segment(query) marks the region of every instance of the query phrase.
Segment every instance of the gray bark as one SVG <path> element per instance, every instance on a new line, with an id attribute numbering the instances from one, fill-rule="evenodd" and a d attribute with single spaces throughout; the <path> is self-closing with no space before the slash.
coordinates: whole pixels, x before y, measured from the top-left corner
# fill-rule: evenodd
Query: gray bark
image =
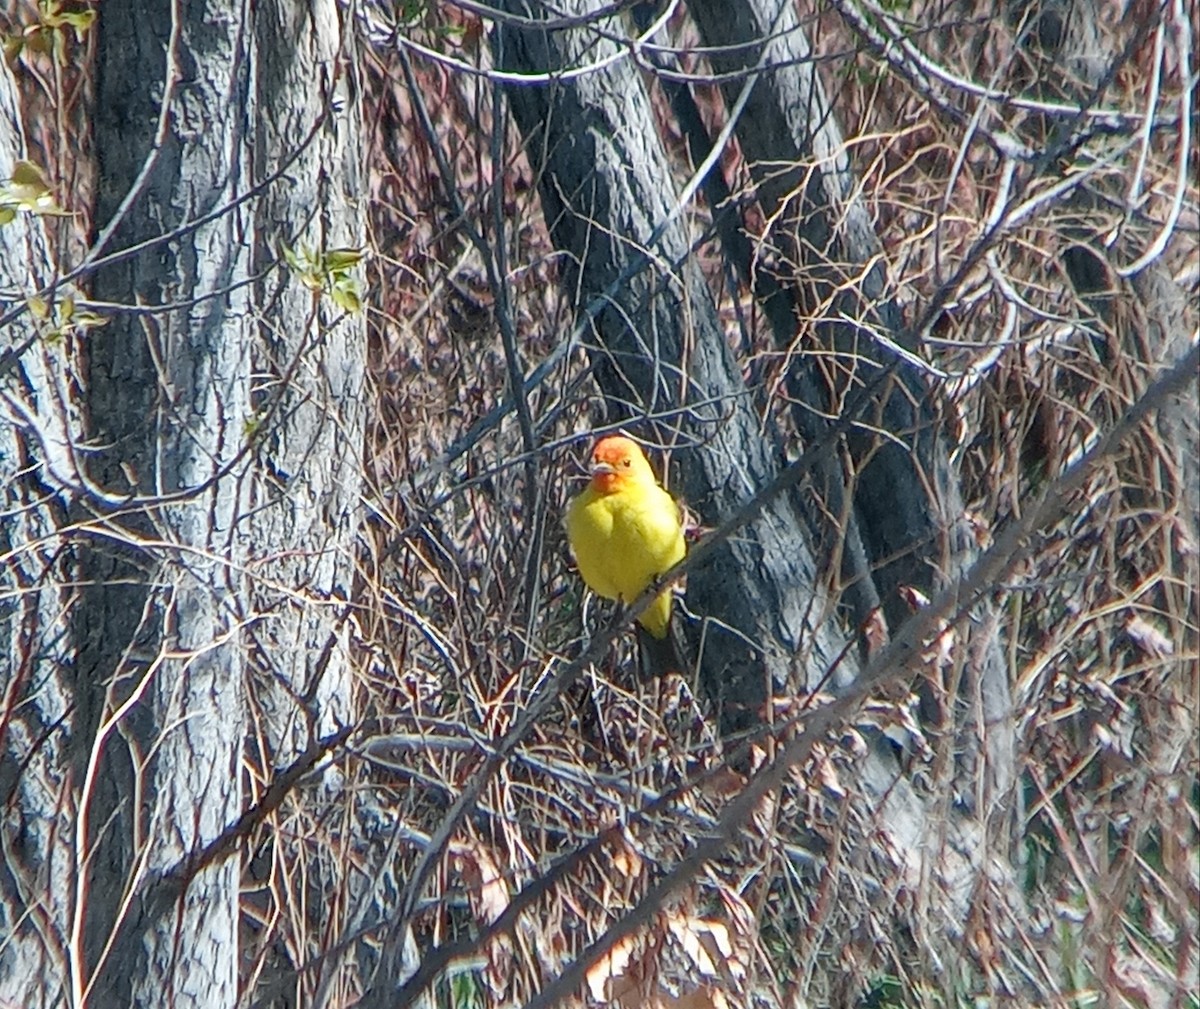
<path id="1" fill-rule="evenodd" d="M 652 237 L 672 212 L 669 164 L 654 129 L 648 99 L 635 67 L 627 59 L 561 86 L 511 87 L 506 94 L 538 175 L 543 212 L 556 245 L 568 252 L 565 283 L 584 303 L 603 294 L 611 301 L 594 319 L 596 342 L 588 348 L 610 411 L 609 420 L 645 421 L 679 461 L 672 484 L 707 525 L 717 526 L 777 474 L 782 456 L 776 439 L 763 432 L 735 360 L 720 329 L 712 299 L 690 251 L 690 237 L 679 219 Z M 817 576 L 792 499 L 780 495 L 757 519 L 724 544 L 711 562 L 688 575 L 687 607 L 709 621 L 701 628 L 689 627 L 689 636 L 699 648 L 701 681 L 718 706 L 725 732 L 757 725 L 770 684 L 782 691 L 805 684 L 806 672 L 831 668 L 843 645 L 816 596 Z M 503 29 L 493 41 L 498 66 L 534 73 L 573 67 L 611 52 L 613 44 L 585 31 L 552 33 Z"/>
<path id="2" fill-rule="evenodd" d="M 363 464 L 365 313 L 350 314 L 300 284 L 288 269 L 271 269 L 283 246 L 325 252 L 364 246 L 366 192 L 356 55 L 346 39 L 335 0 L 300 5 L 283 0 L 271 0 L 256 7 L 258 108 L 272 112 L 255 117 L 255 178 L 265 179 L 283 173 L 256 205 L 255 300 L 259 307 L 258 338 L 253 344 L 254 412 L 264 422 L 257 450 L 261 462 L 250 481 L 250 601 L 260 618 L 248 631 L 249 680 L 266 751 L 258 757 L 276 768 L 288 765 L 310 741 L 352 722 L 345 613 L 352 593 Z M 375 906 L 365 892 L 371 880 L 354 859 L 336 855 L 357 838 L 336 836 L 327 825 L 328 849 L 314 853 L 310 845 L 278 835 L 262 846 L 248 872 L 263 885 L 253 888 L 265 921 L 280 909 L 266 905 L 272 890 L 264 884 L 283 867 L 307 861 L 307 873 L 291 903 L 310 910 L 306 922 L 285 912 L 275 933 L 246 938 L 272 948 L 259 988 L 285 1004 L 318 1005 L 318 990 L 336 1006 L 348 999 L 352 977 L 343 958 L 320 956 L 349 925 L 342 917 Z M 295 815 L 329 823 L 360 822 L 340 809 L 346 800 L 337 772 L 327 768 L 322 784 L 301 786 Z M 297 963 L 322 962 L 322 970 L 296 974 Z"/>
<path id="3" fill-rule="evenodd" d="M 172 24 L 173 5 L 114 2 L 105 6 L 98 23 L 95 141 L 99 164 L 96 222 L 103 229 L 116 219 L 112 246 L 125 249 L 182 228 L 168 241 L 99 270 L 94 281 L 97 299 L 151 310 L 118 314 L 90 340 L 87 381 L 88 435 L 93 444 L 92 479 L 109 497 L 79 500 L 74 513 L 86 530 L 80 561 L 84 588 L 74 614 L 78 644 L 76 772 L 100 749 L 99 776 L 90 794 L 87 841 L 92 860 L 84 918 L 85 974 L 95 976 L 95 1005 L 231 1006 L 237 999 L 238 858 L 233 850 L 195 871 L 178 871 L 187 858 L 219 835 L 242 808 L 240 760 L 245 711 L 239 628 L 244 617 L 245 538 L 237 523 L 245 505 L 239 469 L 250 405 L 248 350 L 254 331 L 249 279 L 251 224 L 245 207 L 231 204 L 247 190 L 251 71 L 246 11 L 239 3 L 178 8 L 179 23 Z M 100 732 L 125 701 L 134 703 L 106 739 Z M 163 101 L 169 115 L 157 137 Z M 127 890 L 135 897 L 126 908 L 119 898 Z"/>
<path id="4" fill-rule="evenodd" d="M 254 581 L 255 609 L 272 616 L 250 631 L 265 698 L 277 684 L 313 700 L 308 713 L 325 734 L 349 719 L 344 647 L 331 647 L 330 638 L 343 633 L 341 614 L 350 594 L 362 472 L 363 389 L 366 333 L 365 314 L 347 314 L 328 298 L 319 299 L 285 270 L 269 270 L 282 245 L 323 251 L 363 247 L 365 179 L 353 52 L 346 49 L 337 5 L 331 1 L 302 6 L 274 0 L 256 8 L 259 107 L 273 111 L 256 118 L 256 178 L 284 173 L 257 204 L 256 297 L 261 313 L 254 365 L 256 415 L 270 417 L 258 449 L 271 465 L 259 469 L 251 486 L 256 568 L 276 544 L 287 543 L 289 555 L 271 559 L 261 580 Z M 291 700 L 278 695 L 270 731 L 285 762 L 295 748 L 287 722 L 307 741 L 306 713 Z"/>
<path id="5" fill-rule="evenodd" d="M 810 438 L 820 433 L 811 411 L 837 410 L 838 398 L 892 368 L 894 377 L 875 394 L 864 423 L 893 433 L 901 442 L 877 439 L 868 432 L 852 439 L 859 465 L 853 484 L 854 504 L 888 622 L 895 628 L 908 614 L 895 589 L 904 584 L 931 588 L 969 548 L 956 478 L 951 471 L 926 377 L 876 338 L 875 333 L 913 350 L 900 313 L 887 289 L 880 244 L 859 197 L 847 150 L 794 4 L 773 0 L 754 0 L 737 6 L 700 0 L 689 4 L 707 46 L 720 47 L 712 56 L 714 70 L 735 76 L 724 87 L 727 105 L 732 108 L 748 71 L 763 68 L 735 129 L 765 214 L 777 222 L 770 232 L 785 283 L 793 295 L 799 320 L 811 320 L 819 347 L 837 351 L 840 375 L 828 376 L 821 355 L 793 354 L 788 377 L 798 405 L 794 415 L 800 431 Z"/>
<path id="6" fill-rule="evenodd" d="M 231 1006 L 238 1001 L 239 971 L 257 941 L 313 955 L 293 936 L 239 934 L 240 848 L 219 846 L 197 859 L 243 813 L 242 756 L 247 730 L 267 742 L 266 769 L 295 759 L 298 748 L 349 719 L 341 615 L 350 594 L 359 497 L 364 321 L 347 316 L 275 263 L 281 242 L 319 252 L 362 245 L 364 215 L 358 96 L 346 75 L 338 6 L 331 0 L 297 11 L 287 4 L 259 6 L 254 27 L 243 5 L 106 4 L 97 23 L 95 142 L 99 162 L 96 224 L 105 237 L 100 254 L 129 249 L 97 270 L 96 300 L 120 305 L 103 328 L 71 341 L 35 340 L 3 368 L 0 483 L 8 516 L 0 526 L 0 694 L 0 779 L 5 803 L 0 828 L 0 1002 L 39 1007 L 74 1001 L 90 986 L 89 1005 Z M 3 297 L 18 304 L 53 277 L 39 223 L 23 217 L 0 230 Z M 11 75 L 0 67 L 0 177 L 19 154 L 21 131 Z M 305 894 L 318 916 L 303 929 L 324 938 L 336 906 Z M 340 893 L 348 870 L 338 864 L 308 873 L 318 886 Z M 263 722 L 248 723 L 244 680 L 251 672 Z M 30 328 L 20 320 L 5 330 L 6 346 L 20 346 Z M 249 202 L 251 173 L 274 183 Z M 292 862 L 298 853 L 258 846 Z"/>
<path id="7" fill-rule="evenodd" d="M 1154 832 L 1163 831 L 1162 806 L 1153 798 L 1176 776 L 1194 781 L 1195 736 L 1194 709 L 1197 669 L 1197 601 L 1200 597 L 1200 559 L 1194 546 L 1200 539 L 1200 390 L 1193 380 L 1180 409 L 1163 410 L 1143 425 L 1140 447 L 1117 460 L 1116 500 L 1107 529 L 1130 572 L 1114 571 L 1111 577 L 1118 584 L 1138 569 L 1161 564 L 1158 585 L 1138 598 L 1140 605 L 1173 619 L 1171 649 L 1149 690 L 1135 691 L 1129 733 L 1132 759 L 1120 785 L 1130 794 L 1127 818 L 1108 813 L 1106 822 L 1123 822 L 1119 848 L 1131 853 L 1157 849 Z M 1180 235 L 1171 234 L 1154 255 L 1147 255 L 1163 224 L 1157 213 L 1130 214 L 1113 236 L 1114 207 L 1129 207 L 1130 173 L 1108 173 L 1070 192 L 1062 232 L 1062 278 L 1086 310 L 1079 313 L 1090 332 L 1096 372 L 1073 380 L 1070 368 L 1060 368 L 1054 377 L 1071 401 L 1098 378 L 1118 393 L 1077 399 L 1102 424 L 1112 399 L 1141 402 L 1154 380 L 1190 353 L 1199 317 L 1195 299 L 1172 276 L 1166 260 L 1167 247 L 1180 245 Z M 1108 99 L 1107 83 L 1125 58 L 1098 24 L 1099 12 L 1091 5 L 1047 0 L 1008 5 L 1012 20 L 1028 29 L 1018 37 L 1035 94 L 1084 106 Z M 1192 992 L 1184 978 L 1196 976 L 1194 954 L 1174 977 L 1155 977 L 1144 986 L 1147 1004 L 1179 1004 Z M 1115 991 L 1145 953 L 1117 946 L 1097 958 L 1100 987 Z M 1140 883 L 1121 881 L 1121 892 L 1110 893 L 1094 927 L 1096 935 L 1110 934 Z M 1145 34 L 1146 51 L 1133 60 L 1144 60 L 1158 18 L 1173 19 L 1178 12 L 1163 4 L 1147 11 L 1134 27 Z M 1160 514 L 1173 532 L 1156 542 L 1140 542 L 1139 519 Z M 1061 123 L 1046 115 L 1032 120 L 1037 142 L 1055 143 L 1061 134 Z M 1099 849 L 1113 842 L 1104 829 L 1087 822 L 1074 827 Z M 1167 886 L 1179 889 L 1192 885 L 1174 863 L 1153 870 L 1174 877 Z M 1195 931 L 1195 904 L 1177 927 L 1185 934 Z M 1169 40 L 1162 73 L 1169 81 L 1172 58 Z M 1106 866 L 1112 878 L 1135 876 Z M 1046 957 L 1054 966 L 1060 950 L 1051 947 Z M 1194 232 L 1182 247 L 1195 254 Z M 1194 22 L 1172 27 L 1195 34 Z M 1139 547 L 1130 551 L 1131 534 L 1139 537 Z M 1139 178 L 1143 191 L 1156 183 Z M 1120 663 L 1118 645 L 1109 661 Z"/>
<path id="8" fill-rule="evenodd" d="M 1122 280 L 1119 268 L 1138 259 L 1144 251 L 1145 229 L 1127 227 L 1116 244 L 1104 240 L 1112 206 L 1123 203 L 1128 180 L 1121 176 L 1117 186 L 1108 178 L 1071 191 L 1069 199 L 1077 225 L 1064 225 L 1063 234 L 1076 243 L 1062 250 L 1064 272 L 1076 294 L 1117 338 L 1117 349 L 1126 359 L 1149 366 L 1135 371 L 1139 395 L 1161 369 L 1185 355 L 1198 315 L 1160 256 Z M 1061 0 L 1010 3 L 1006 6 L 1011 20 L 1022 29 L 1018 35 L 1021 54 L 1028 59 L 1029 87 L 1041 98 L 1089 105 L 1122 54 L 1111 50 L 1099 23 L 1100 14 L 1094 6 Z M 1196 411 L 1183 411 L 1157 420 L 1166 445 L 1174 452 L 1174 484 L 1159 488 L 1178 501 L 1186 521 L 1194 532 L 1200 525 L 1200 434 Z M 1055 142 L 1058 123 L 1046 117 L 1033 117 L 1036 141 Z M 1189 586 L 1198 584 L 1194 558 L 1180 553 L 1176 558 Z M 1118 308 L 1131 298 L 1138 311 L 1134 321 L 1122 316 Z M 1096 346 L 1103 360 L 1114 348 Z M 1149 19 L 1140 25 L 1147 33 L 1157 22 Z M 1161 9 L 1154 17 L 1168 16 Z"/>
<path id="9" fill-rule="evenodd" d="M 0 335 L 0 348 L 14 350 L 33 340 L 11 369 L 0 378 L 0 937 L 0 1004 L 39 1009 L 61 1002 L 68 973 L 66 946 L 68 939 L 72 819 L 64 777 L 71 698 L 69 675 L 71 652 L 66 616 L 71 596 L 65 538 L 59 531 L 64 511 L 48 455 L 61 458 L 67 427 L 63 347 L 41 338 L 27 314 L 9 324 Z M 0 229 L 0 315 L 8 312 L 53 278 L 42 222 L 23 214 Z M 26 156 L 15 81 L 6 63 L 0 66 L 0 179 L 10 178 L 14 162 Z"/>
<path id="10" fill-rule="evenodd" d="M 731 108 L 747 70 L 763 69 L 735 127 L 765 215 L 778 222 L 770 233 L 788 273 L 800 317 L 813 319 L 817 347 L 834 352 L 851 374 L 829 378 L 821 355 L 794 354 L 789 371 L 798 429 L 811 438 L 821 431 L 811 418 L 838 406 L 838 398 L 890 371 L 865 413 L 863 430 L 851 439 L 854 514 L 890 628 L 908 618 L 907 606 L 897 590 L 907 584 L 932 592 L 953 585 L 979 554 L 964 518 L 965 508 L 928 378 L 886 344 L 888 340 L 912 352 L 916 345 L 887 286 L 880 243 L 857 191 L 846 147 L 793 3 L 776 0 L 751 0 L 732 9 L 720 2 L 689 2 L 717 71 L 736 75 L 724 89 Z M 937 728 L 956 735 L 953 793 L 985 823 L 992 818 L 1001 827 L 1009 814 L 1015 777 L 1011 698 L 997 620 L 985 605 L 961 629 L 965 657 L 951 715 Z M 893 437 L 877 438 L 876 429 Z"/>
<path id="11" fill-rule="evenodd" d="M 814 552 L 835 596 L 846 606 L 855 626 L 865 626 L 882 605 L 838 453 L 828 452 L 816 457 L 806 491 L 809 496 L 800 510 L 813 538 Z M 758 260 L 755 247 L 744 230 L 738 203 L 720 171 L 709 171 L 702 182 L 702 190 L 713 215 L 713 222 L 724 256 L 755 297 L 777 346 L 787 348 L 795 341 L 799 309 L 792 289 L 775 271 Z M 695 95 L 681 78 L 685 68 L 666 50 L 650 49 L 646 55 L 657 69 L 665 71 L 658 83 L 670 100 L 672 112 L 687 142 L 693 166 L 699 165 L 714 147 Z M 803 369 L 793 368 L 787 373 L 790 392 L 806 403 L 818 403 L 822 398 Z M 793 420 L 804 439 L 810 443 L 822 437 L 825 424 L 808 409 L 794 409 Z M 748 382 L 760 411 L 770 411 L 761 376 L 751 367 Z M 654 10 L 646 5 L 634 9 L 639 31 L 649 30 Z"/>

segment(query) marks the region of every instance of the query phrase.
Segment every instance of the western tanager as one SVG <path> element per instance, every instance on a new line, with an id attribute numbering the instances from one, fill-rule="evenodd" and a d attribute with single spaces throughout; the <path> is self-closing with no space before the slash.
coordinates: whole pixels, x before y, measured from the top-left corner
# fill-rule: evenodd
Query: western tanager
<path id="1" fill-rule="evenodd" d="M 684 557 L 686 547 L 678 503 L 658 483 L 641 447 L 625 436 L 607 436 L 597 442 L 591 456 L 591 479 L 587 487 L 570 505 L 565 523 L 571 548 L 584 582 L 600 596 L 628 604 L 634 602 L 655 579 Z M 667 638 L 671 611 L 671 592 L 667 588 L 637 619 L 656 640 Z"/>

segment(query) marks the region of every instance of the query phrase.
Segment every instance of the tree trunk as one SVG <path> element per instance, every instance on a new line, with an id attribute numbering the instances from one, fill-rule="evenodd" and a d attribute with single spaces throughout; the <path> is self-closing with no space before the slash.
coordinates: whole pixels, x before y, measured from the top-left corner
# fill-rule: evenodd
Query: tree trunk
<path id="1" fill-rule="evenodd" d="M 113 1 L 97 19 L 95 143 L 99 161 L 94 291 L 109 319 L 85 338 L 65 325 L 21 346 L 32 324 L 18 319 L 5 330 L 16 354 L 2 360 L 0 405 L 15 424 L 0 428 L 0 481 L 13 522 L 3 522 L 0 780 L 5 798 L 0 877 L 0 1002 L 31 1006 L 89 1005 L 235 1005 L 246 965 L 257 982 L 278 982 L 254 965 L 272 945 L 309 961 L 317 951 L 297 936 L 327 936 L 344 910 L 325 895 L 347 892 L 351 860 L 337 857 L 303 874 L 321 892 L 298 895 L 311 914 L 297 923 L 287 916 L 294 894 L 261 886 L 275 931 L 239 935 L 240 846 L 222 836 L 300 749 L 350 718 L 343 623 L 353 576 L 359 493 L 365 332 L 362 314 L 332 307 L 328 252 L 362 245 L 365 208 L 358 98 L 347 68 L 337 4 L 260 4 L 254 25 L 241 4 L 201 9 Z M 0 264 L 24 297 L 53 276 L 39 223 L 24 215 L 0 229 Z M 22 148 L 13 80 L 0 69 L 0 176 Z M 289 865 L 308 854 L 256 843 L 264 876 L 279 856 Z M 284 247 L 315 268 L 300 282 L 277 258 Z M 257 744 L 250 759 L 256 791 L 244 801 L 246 730 Z M 314 800 L 342 793 L 322 788 L 303 804 L 317 818 L 331 813 Z M 247 721 L 246 673 L 253 673 L 256 722 Z M 251 176 L 269 185 L 252 195 Z"/>
<path id="2" fill-rule="evenodd" d="M 887 287 L 881 247 L 860 196 L 841 132 L 794 5 L 773 0 L 750 0 L 732 12 L 725 3 L 694 0 L 688 4 L 713 55 L 714 68 L 731 79 L 724 87 L 727 107 L 733 108 L 747 72 L 762 69 L 735 127 L 766 219 L 777 222 L 769 234 L 783 265 L 783 285 L 794 297 L 798 320 L 811 320 L 816 345 L 839 362 L 837 375 L 828 372 L 829 355 L 792 353 L 788 371 L 798 429 L 808 438 L 819 436 L 822 426 L 811 419 L 839 409 L 861 385 L 871 387 L 885 371 L 890 374 L 872 394 L 860 431 L 850 439 L 854 461 L 848 475 L 857 523 L 889 626 L 897 628 L 910 612 L 898 589 L 911 585 L 929 592 L 953 584 L 978 555 L 965 519 L 965 509 L 929 378 L 887 342 L 913 352 L 917 345 Z M 939 728 L 956 732 L 960 764 L 953 790 L 970 804 L 981 798 L 980 816 L 1001 825 L 1011 810 L 1011 791 L 1015 780 L 1011 700 L 997 626 L 992 614 L 979 611 L 963 653 L 970 655 L 952 723 Z"/>
<path id="3" fill-rule="evenodd" d="M 258 114 L 255 118 L 255 179 L 277 178 L 256 204 L 255 299 L 260 311 L 253 348 L 253 415 L 262 424 L 250 492 L 249 600 L 259 619 L 247 629 L 253 736 L 250 758 L 265 784 L 312 742 L 352 723 L 347 614 L 353 590 L 363 468 L 365 312 L 350 313 L 276 264 L 284 248 L 311 260 L 335 250 L 359 250 L 365 243 L 366 180 L 363 159 L 357 56 L 346 35 L 335 0 L 299 5 L 283 0 L 268 0 L 255 8 Z M 260 912 L 246 919 L 277 923 L 247 940 L 268 959 L 259 990 L 275 993 L 282 1004 L 317 1005 L 318 989 L 339 1006 L 351 996 L 345 958 L 322 956 L 355 913 L 378 909 L 363 893 L 370 876 L 354 870 L 358 835 L 333 830 L 331 824 L 360 822 L 344 809 L 349 791 L 340 787 L 342 770 L 328 767 L 321 782 L 300 787 L 281 815 L 294 829 L 267 831 L 248 870 L 255 883 L 246 899 Z M 277 881 L 294 877 L 288 866 L 307 866 L 290 891 Z M 298 965 L 320 961 L 322 970 L 297 973 Z M 314 848 L 306 831 L 320 832 L 326 843 Z"/>
<path id="4" fill-rule="evenodd" d="M 880 244 L 860 197 L 847 150 L 794 4 L 754 0 L 731 9 L 725 3 L 697 0 L 689 4 L 718 72 L 730 76 L 724 88 L 727 107 L 733 108 L 748 72 L 762 68 L 735 128 L 766 219 L 776 222 L 766 237 L 777 258 L 779 274 L 795 305 L 794 327 L 779 344 L 786 351 L 810 324 L 816 346 L 838 354 L 832 367 L 827 356 L 792 352 L 787 374 L 796 399 L 795 419 L 800 431 L 810 438 L 821 433 L 811 416 L 838 410 L 860 385 L 870 385 L 886 370 L 893 376 L 871 395 L 875 407 L 864 411 L 866 427 L 876 426 L 898 437 L 899 441 L 860 434 L 852 438 L 858 463 L 853 479 L 854 503 L 889 623 L 896 628 L 909 612 L 896 590 L 901 585 L 931 586 L 969 549 L 956 475 L 951 471 L 926 376 L 878 338 L 915 348 L 887 288 Z"/>
<path id="5" fill-rule="evenodd" d="M 67 941 L 71 902 L 72 820 L 63 782 L 71 704 L 71 643 L 67 617 L 72 593 L 62 503 L 53 469 L 67 467 L 65 352 L 61 344 L 40 336 L 35 320 L 24 314 L 3 329 L 5 356 L 0 356 L 0 595 L 0 883 L 0 1004 L 43 1009 L 62 1002 L 68 973 Z M 42 221 L 23 213 L 0 229 L 0 288 L 24 290 L 42 289 L 53 277 Z M 0 180 L 12 177 L 14 163 L 26 156 L 15 82 L 6 62 L 0 66 Z"/>
<path id="6" fill-rule="evenodd" d="M 259 107 L 271 113 L 255 117 L 255 177 L 263 179 L 280 176 L 256 205 L 259 240 L 255 248 L 256 301 L 263 308 L 255 350 L 254 415 L 269 420 L 258 448 L 272 463 L 258 470 L 252 486 L 252 516 L 253 565 L 264 577 L 254 580 L 255 610 L 272 616 L 250 630 L 263 699 L 280 685 L 310 700 L 315 727 L 324 734 L 349 721 L 343 615 L 354 577 L 353 552 L 362 477 L 363 388 L 366 334 L 364 313 L 350 313 L 297 281 L 291 271 L 272 268 L 284 247 L 300 251 L 360 250 L 365 241 L 364 216 L 365 179 L 354 52 L 343 37 L 337 5 L 328 1 L 299 7 L 284 0 L 270 0 L 256 9 Z M 274 759 L 289 761 L 297 742 L 288 733 L 298 730 L 302 746 L 312 729 L 296 723 L 306 711 L 280 695 L 268 731 L 279 749 Z M 277 544 L 288 544 L 283 557 L 270 554 Z"/>
<path id="7" fill-rule="evenodd" d="M 207 866 L 180 871 L 189 857 L 220 834 L 242 809 L 241 749 L 245 720 L 240 630 L 245 612 L 245 533 L 237 527 L 245 505 L 240 478 L 250 409 L 248 349 L 255 330 L 250 286 L 252 228 L 247 207 L 231 204 L 248 189 L 252 77 L 245 10 L 237 3 L 201 8 L 118 2 L 106 4 L 98 23 L 95 144 L 99 157 L 97 223 L 112 228 L 111 246 L 124 249 L 173 233 L 151 249 L 100 269 L 94 281 L 97 299 L 129 307 L 95 333 L 88 347 L 87 435 L 97 448 L 90 474 L 105 495 L 78 500 L 74 516 L 87 528 L 80 559 L 84 588 L 74 615 L 79 642 L 75 771 L 84 787 L 79 810 L 90 868 L 83 917 L 83 975 L 93 979 L 95 1004 L 234 1005 L 237 997 L 238 858 L 232 849 Z M 82 777 L 91 760 L 99 769 L 93 784 Z"/>
<path id="8" fill-rule="evenodd" d="M 564 87 L 509 87 L 507 96 L 541 185 L 542 209 L 556 246 L 570 252 L 564 282 L 584 303 L 601 296 L 610 302 L 593 319 L 596 343 L 587 346 L 610 412 L 608 421 L 645 421 L 678 462 L 673 484 L 706 525 L 717 527 L 778 473 L 781 450 L 753 411 L 740 371 L 719 327 L 714 304 L 690 250 L 690 238 L 681 220 L 671 221 L 670 167 L 654 128 L 648 98 L 632 63 L 621 59 L 603 71 L 582 75 Z M 813 598 L 818 579 L 792 498 L 783 494 L 768 504 L 762 514 L 721 546 L 712 560 L 688 576 L 687 607 L 709 621 L 688 631 L 701 656 L 700 679 L 717 704 L 724 732 L 734 732 L 760 723 L 767 695 L 806 684 L 794 658 L 802 654 L 804 670 L 846 669 L 843 642 Z M 498 66 L 533 74 L 570 68 L 612 50 L 592 34 L 502 28 L 492 40 Z M 580 13 L 595 8 L 585 3 L 571 6 Z M 531 17 L 538 8 L 515 7 Z"/>

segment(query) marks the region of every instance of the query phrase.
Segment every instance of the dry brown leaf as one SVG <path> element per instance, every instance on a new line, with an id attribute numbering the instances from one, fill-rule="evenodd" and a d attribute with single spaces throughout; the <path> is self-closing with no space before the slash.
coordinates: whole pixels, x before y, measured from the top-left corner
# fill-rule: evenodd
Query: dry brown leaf
<path id="1" fill-rule="evenodd" d="M 993 540 L 990 526 L 981 513 L 973 510 L 965 510 L 964 517 L 980 550 L 988 550 L 992 544 Z"/>
<path id="2" fill-rule="evenodd" d="M 619 942 L 586 971 L 585 978 L 591 996 L 598 1001 L 607 1002 L 612 998 L 613 981 L 623 978 L 637 940 L 636 936 L 627 936 Z"/>
<path id="3" fill-rule="evenodd" d="M 664 1009 L 728 1009 L 730 1004 L 722 992 L 716 989 L 706 986 L 689 992 L 677 997 L 663 993 L 655 1000 L 656 1004 Z"/>
<path id="4" fill-rule="evenodd" d="M 847 793 L 840 781 L 835 764 L 827 753 L 822 753 L 816 762 L 816 775 L 824 789 L 835 798 L 841 799 L 846 797 Z"/>
<path id="5" fill-rule="evenodd" d="M 703 918 L 677 912 L 670 915 L 667 922 L 671 934 L 696 972 L 704 977 L 728 981 L 746 977 L 747 964 L 738 949 L 746 944 L 736 941 L 739 937 L 725 922 L 714 918 Z"/>
<path id="6" fill-rule="evenodd" d="M 628 827 L 624 824 L 613 840 L 612 866 L 625 880 L 633 880 L 640 876 L 643 870 L 644 862 L 641 856 L 635 848 Z"/>
<path id="7" fill-rule="evenodd" d="M 488 850 L 474 838 L 450 843 L 450 854 L 467 888 L 468 900 L 474 915 L 482 924 L 491 924 L 506 910 L 510 903 L 508 885 Z M 511 977 L 514 959 L 511 938 L 507 935 L 498 935 L 489 940 L 485 949 L 488 965 L 484 976 L 494 995 L 501 995 L 507 990 Z"/>
<path id="8" fill-rule="evenodd" d="M 919 700 L 915 694 L 911 693 L 894 701 L 869 701 L 863 708 L 857 720 L 859 725 L 871 725 L 906 751 L 915 754 L 925 761 L 931 761 L 934 755 L 916 713 L 919 707 Z M 856 741 L 848 735 L 843 735 L 843 745 L 852 754 L 860 757 L 866 754 L 866 743 L 859 734 Z"/>
<path id="9" fill-rule="evenodd" d="M 468 890 L 468 897 L 473 911 L 477 918 L 486 924 L 493 922 L 506 910 L 510 902 L 507 883 L 488 851 L 476 840 L 453 842 L 450 847 L 451 856 L 457 861 L 460 873 Z"/>
<path id="10" fill-rule="evenodd" d="M 748 949 L 756 939 L 758 931 L 757 915 L 741 894 L 726 885 L 717 891 L 728 914 L 732 932 L 737 948 Z"/>
<path id="11" fill-rule="evenodd" d="M 866 644 L 868 656 L 873 657 L 889 642 L 890 638 L 886 620 L 881 607 L 876 607 L 862 623 L 861 630 Z"/>
<path id="12" fill-rule="evenodd" d="M 612 949 L 589 968 L 585 975 L 588 988 L 593 998 L 607 1004 L 627 1005 L 632 1008 L 644 1005 L 646 995 L 657 978 L 657 964 L 653 962 L 660 944 L 656 942 L 647 947 L 645 931 L 622 938 Z"/>
<path id="13" fill-rule="evenodd" d="M 929 606 L 930 600 L 928 596 L 922 591 L 913 586 L 907 585 L 901 585 L 897 590 L 901 597 L 913 612 L 923 609 Z"/>
<path id="14" fill-rule="evenodd" d="M 733 952 L 729 943 L 728 930 L 718 922 L 714 923 L 683 914 L 673 913 L 668 919 L 668 927 L 690 962 L 701 975 L 715 978 L 720 974 L 718 962 Z"/>

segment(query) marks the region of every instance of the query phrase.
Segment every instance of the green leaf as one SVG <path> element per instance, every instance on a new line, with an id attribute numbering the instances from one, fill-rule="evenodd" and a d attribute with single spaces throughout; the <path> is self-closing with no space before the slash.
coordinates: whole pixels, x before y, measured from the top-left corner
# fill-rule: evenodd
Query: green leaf
<path id="1" fill-rule="evenodd" d="M 360 286 L 357 281 L 349 280 L 345 283 L 335 285 L 330 292 L 333 301 L 343 310 L 352 314 L 358 314 L 362 309 L 363 305 Z"/>
<path id="2" fill-rule="evenodd" d="M 27 50 L 44 55 L 50 53 L 52 49 L 52 42 L 51 33 L 39 26 L 26 30 L 24 42 Z"/>
<path id="3" fill-rule="evenodd" d="M 26 187 L 48 191 L 49 186 L 41 169 L 34 163 L 27 160 L 19 160 L 14 163 L 11 180 L 15 187 Z"/>
<path id="4" fill-rule="evenodd" d="M 42 170 L 35 164 L 29 161 L 21 160 L 14 163 L 12 175 L 9 181 L 0 185 L 0 207 L 37 214 L 59 214 L 63 213 L 56 205 Z"/>
<path id="5" fill-rule="evenodd" d="M 301 268 L 299 258 L 294 249 L 281 241 L 280 248 L 283 259 L 292 270 L 299 272 Z"/>
<path id="6" fill-rule="evenodd" d="M 5 61 L 12 67 L 16 62 L 24 48 L 25 43 L 24 38 L 18 35 L 1 35 Z"/>
<path id="7" fill-rule="evenodd" d="M 328 270 L 333 271 L 347 270 L 362 261 L 365 252 L 361 249 L 347 248 L 332 249 L 326 254 L 325 263 Z"/>
<path id="8" fill-rule="evenodd" d="M 107 324 L 108 318 L 93 312 L 83 311 L 77 313 L 74 317 L 72 323 L 72 330 L 77 333 L 85 332 L 91 329 L 99 328 Z"/>
<path id="9" fill-rule="evenodd" d="M 74 30 L 77 42 L 82 42 L 84 34 L 93 26 L 96 16 L 96 10 L 86 10 L 62 15 L 63 22 Z"/>

